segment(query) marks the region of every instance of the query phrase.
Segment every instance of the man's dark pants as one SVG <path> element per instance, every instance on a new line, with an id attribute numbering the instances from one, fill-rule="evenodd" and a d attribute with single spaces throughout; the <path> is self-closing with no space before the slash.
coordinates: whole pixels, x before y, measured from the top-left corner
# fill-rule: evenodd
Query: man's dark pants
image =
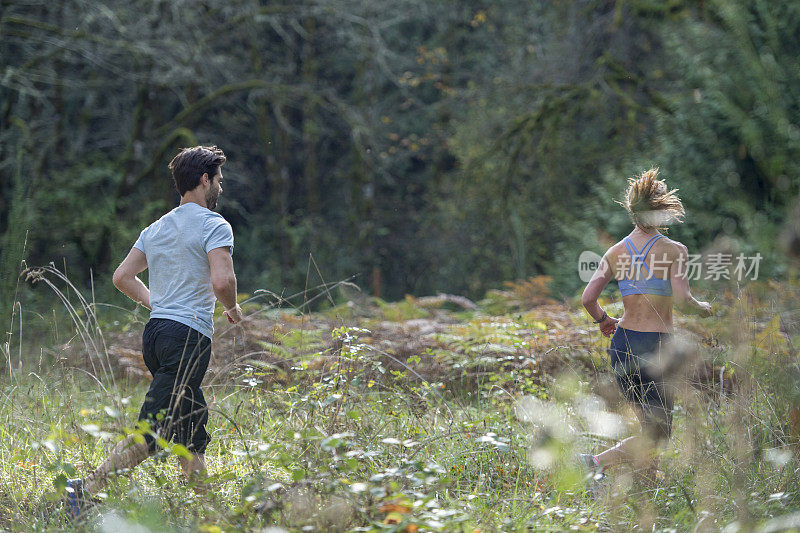
<path id="1" fill-rule="evenodd" d="M 208 418 L 207 404 L 200 387 L 209 363 L 211 352 L 211 339 L 186 325 L 173 320 L 154 318 L 146 324 L 143 334 L 143 359 L 153 378 L 138 420 L 148 420 L 151 430 L 160 437 L 184 445 L 194 453 L 203 454 L 211 438 L 206 429 Z M 145 437 L 151 452 L 155 451 L 156 441 L 150 434 Z"/>

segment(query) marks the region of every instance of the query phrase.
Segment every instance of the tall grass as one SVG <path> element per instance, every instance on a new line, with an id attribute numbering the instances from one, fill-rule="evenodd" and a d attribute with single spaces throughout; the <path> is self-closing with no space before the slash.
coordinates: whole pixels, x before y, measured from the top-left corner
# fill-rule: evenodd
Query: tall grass
<path id="1" fill-rule="evenodd" d="M 496 293 L 491 301 L 494 314 L 425 308 L 412 298 L 397 304 L 346 303 L 320 314 L 307 314 L 298 309 L 314 298 L 328 298 L 335 283 L 285 298 L 262 292 L 246 306 L 248 318 L 242 327 L 221 330 L 215 342 L 214 368 L 206 382 L 213 440 L 206 453 L 213 491 L 197 492 L 183 481 L 169 447 L 133 471 L 117 475 L 83 524 L 70 524 L 61 511 L 59 488 L 67 477 L 86 474 L 127 431 L 131 431 L 148 382 L 122 378 L 108 348 L 96 302 L 83 296 L 56 268 L 29 270 L 29 279 L 48 284 L 70 317 L 82 350 L 57 351 L 51 361 L 27 357 L 22 368 L 6 359 L 0 408 L 0 528 L 18 530 L 115 529 L 251 531 L 273 526 L 295 531 L 475 531 L 584 530 L 773 531 L 800 526 L 800 475 L 798 458 L 799 392 L 795 333 L 788 324 L 795 286 L 755 287 L 727 300 L 728 310 L 704 326 L 682 321 L 693 333 L 688 361 L 700 361 L 705 373 L 681 374 L 673 440 L 661 453 L 660 472 L 654 483 L 643 482 L 633 469 L 617 468 L 592 495 L 573 457 L 576 452 L 598 449 L 637 429 L 631 412 L 608 393 L 604 341 L 578 311 L 553 303 L 531 310 L 502 310 Z"/>

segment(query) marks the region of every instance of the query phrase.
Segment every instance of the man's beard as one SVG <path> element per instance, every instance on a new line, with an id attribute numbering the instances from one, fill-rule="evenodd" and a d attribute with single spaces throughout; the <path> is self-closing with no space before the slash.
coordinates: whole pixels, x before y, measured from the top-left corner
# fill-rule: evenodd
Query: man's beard
<path id="1" fill-rule="evenodd" d="M 206 200 L 207 208 L 211 210 L 215 209 L 217 205 L 219 194 L 218 192 L 212 190 L 208 190 L 210 191 L 206 194 Z"/>

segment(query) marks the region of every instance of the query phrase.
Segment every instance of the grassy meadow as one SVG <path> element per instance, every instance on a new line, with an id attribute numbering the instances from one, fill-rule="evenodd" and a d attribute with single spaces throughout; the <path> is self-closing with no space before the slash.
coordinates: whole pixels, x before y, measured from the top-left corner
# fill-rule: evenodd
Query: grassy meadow
<path id="1" fill-rule="evenodd" d="M 38 327 L 25 327 L 25 308 L 17 305 L 4 348 L 0 389 L 0 529 L 11 531 L 457 531 L 800 531 L 800 384 L 796 346 L 800 345 L 800 314 L 794 309 L 800 285 L 761 283 L 713 294 L 715 317 L 702 322 L 679 316 L 680 347 L 673 382 L 677 389 L 673 440 L 663 452 L 655 484 L 628 468 L 616 468 L 591 492 L 573 455 L 602 448 L 637 430 L 634 413 L 621 402 L 610 375 L 604 339 L 576 303 L 551 301 L 540 278 L 491 291 L 478 304 L 444 295 L 389 303 L 364 296 L 347 284 L 318 287 L 290 298 L 266 292 L 240 296 L 248 319 L 234 327 L 217 318 L 213 360 L 204 387 L 211 408 L 208 491 L 185 483 L 176 462 L 181 446 L 168 447 L 133 471 L 118 473 L 82 523 L 70 523 L 62 511 L 61 496 L 66 478 L 86 475 L 125 434 L 140 431 L 134 423 L 149 381 L 140 357 L 140 334 L 147 316 L 140 310 L 128 314 L 82 298 L 55 269 L 32 273 L 62 301 L 50 316 L 37 315 Z M 609 314 L 619 314 L 620 304 L 607 300 Z M 313 299 L 329 303 L 305 312 Z"/>

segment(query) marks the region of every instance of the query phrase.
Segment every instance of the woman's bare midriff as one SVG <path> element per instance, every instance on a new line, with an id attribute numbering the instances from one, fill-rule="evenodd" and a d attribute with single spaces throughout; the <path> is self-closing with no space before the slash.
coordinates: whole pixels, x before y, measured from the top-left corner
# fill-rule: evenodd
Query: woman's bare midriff
<path id="1" fill-rule="evenodd" d="M 672 311 L 673 305 L 673 296 L 668 296 L 641 294 L 634 294 L 623 297 L 624 313 L 617 325 L 626 329 L 644 332 L 662 332 L 673 333 Z"/>

